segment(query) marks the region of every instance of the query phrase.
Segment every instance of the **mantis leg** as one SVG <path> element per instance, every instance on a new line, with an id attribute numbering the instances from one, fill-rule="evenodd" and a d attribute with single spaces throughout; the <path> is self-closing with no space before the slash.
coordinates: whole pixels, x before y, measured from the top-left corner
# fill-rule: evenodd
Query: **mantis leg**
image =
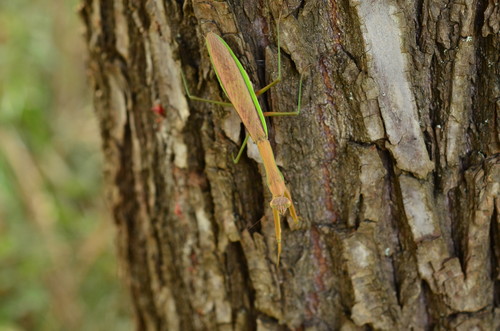
<path id="1" fill-rule="evenodd" d="M 292 218 L 297 225 L 298 221 L 298 217 L 296 211 L 294 207 L 293 201 L 289 190 L 286 188 L 284 193 L 285 197 L 289 199 L 291 203 L 290 208 L 289 206 L 290 214 Z"/>
<path id="2" fill-rule="evenodd" d="M 264 93 L 272 87 L 281 81 L 281 69 L 279 66 L 279 74 L 278 78 L 266 86 L 259 90 L 255 92 L 256 96 L 258 96 Z M 280 60 L 277 61 L 280 62 Z M 279 63 L 278 65 L 280 65 Z"/>
<path id="3" fill-rule="evenodd" d="M 277 265 L 279 265 L 280 257 L 282 248 L 281 241 L 281 232 L 280 215 L 278 210 L 273 208 L 273 210 L 272 208 L 273 213 L 275 228 L 277 247 Z"/>
<path id="4" fill-rule="evenodd" d="M 296 116 L 300 114 L 302 95 L 302 87 L 303 75 L 301 75 L 299 85 L 298 97 L 297 106 L 297 110 L 293 112 L 263 112 L 264 116 L 268 117 L 277 116 Z"/>
<path id="5" fill-rule="evenodd" d="M 264 93 L 272 87 L 281 81 L 281 59 L 280 42 L 279 23 L 277 25 L 277 37 L 278 57 L 278 77 L 272 82 L 266 86 L 255 92 L 256 96 L 258 96 Z"/>
<path id="6" fill-rule="evenodd" d="M 183 82 L 184 87 L 187 95 L 189 99 L 197 101 L 205 102 L 215 104 L 226 107 L 231 107 L 233 106 L 232 103 L 228 102 L 224 102 L 215 100 L 206 99 L 191 95 L 183 72 L 181 70 L 181 75 Z"/>
<path id="7" fill-rule="evenodd" d="M 239 151 L 236 157 L 237 158 L 233 158 L 233 163 L 235 164 L 239 162 L 239 158 L 240 159 L 245 147 L 246 147 L 247 142 L 250 135 L 247 133 L 245 138 Z"/>

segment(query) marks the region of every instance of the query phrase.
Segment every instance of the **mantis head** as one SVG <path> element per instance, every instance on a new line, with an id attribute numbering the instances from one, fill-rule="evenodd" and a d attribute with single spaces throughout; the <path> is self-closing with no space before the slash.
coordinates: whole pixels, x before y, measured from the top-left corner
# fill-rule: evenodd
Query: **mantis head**
<path id="1" fill-rule="evenodd" d="M 281 197 L 277 196 L 279 197 L 273 197 L 272 201 L 270 203 L 271 208 L 278 210 L 278 212 L 282 215 L 284 215 L 286 211 L 292 204 L 290 200 L 286 197 Z"/>

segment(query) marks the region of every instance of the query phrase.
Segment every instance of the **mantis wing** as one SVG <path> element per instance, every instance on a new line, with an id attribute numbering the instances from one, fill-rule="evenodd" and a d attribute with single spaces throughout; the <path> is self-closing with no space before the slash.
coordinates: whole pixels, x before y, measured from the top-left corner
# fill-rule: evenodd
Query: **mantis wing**
<path id="1" fill-rule="evenodd" d="M 256 143 L 263 139 L 267 139 L 267 128 L 264 117 L 248 75 L 232 51 L 222 38 L 212 32 L 206 35 L 206 42 L 211 61 L 221 86 L 237 112 L 250 135 Z"/>

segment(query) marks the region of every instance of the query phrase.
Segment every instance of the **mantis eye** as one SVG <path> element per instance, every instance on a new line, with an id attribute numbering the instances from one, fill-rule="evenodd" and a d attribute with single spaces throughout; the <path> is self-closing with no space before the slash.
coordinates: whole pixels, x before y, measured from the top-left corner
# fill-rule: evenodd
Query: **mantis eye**
<path id="1" fill-rule="evenodd" d="M 288 198 L 284 197 L 274 197 L 270 203 L 271 208 L 276 209 L 278 210 L 281 215 L 284 215 L 287 209 L 291 206 L 291 202 Z"/>

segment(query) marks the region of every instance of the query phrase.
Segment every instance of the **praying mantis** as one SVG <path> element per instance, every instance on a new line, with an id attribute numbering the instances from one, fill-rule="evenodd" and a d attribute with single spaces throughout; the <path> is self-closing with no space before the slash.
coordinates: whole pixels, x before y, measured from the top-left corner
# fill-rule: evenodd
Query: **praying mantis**
<path id="1" fill-rule="evenodd" d="M 192 100 L 212 103 L 224 106 L 232 106 L 236 111 L 248 132 L 233 163 L 238 162 L 250 136 L 258 148 L 264 165 L 268 187 L 272 195 L 271 206 L 273 214 L 277 247 L 277 264 L 279 264 L 282 249 L 280 216 L 285 214 L 288 209 L 294 222 L 298 224 L 298 218 L 290 192 L 286 186 L 282 175 L 276 163 L 273 151 L 268 138 L 268 130 L 264 116 L 277 116 L 298 115 L 300 111 L 302 86 L 302 75 L 299 84 L 297 111 L 291 112 L 263 112 L 256 97 L 262 94 L 281 81 L 281 56 L 279 40 L 279 25 L 277 25 L 278 61 L 278 78 L 260 90 L 255 91 L 247 73 L 234 53 L 224 40 L 212 31 L 205 36 L 206 45 L 212 65 L 221 87 L 230 102 L 225 102 L 200 98 L 191 95 L 184 75 L 182 77 L 187 96 Z"/>

